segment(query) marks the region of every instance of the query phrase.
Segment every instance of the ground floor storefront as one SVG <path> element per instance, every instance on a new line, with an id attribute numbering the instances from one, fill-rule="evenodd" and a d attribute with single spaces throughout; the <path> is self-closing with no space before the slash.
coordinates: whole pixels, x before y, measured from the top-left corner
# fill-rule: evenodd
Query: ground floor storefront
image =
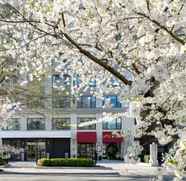
<path id="1" fill-rule="evenodd" d="M 96 159 L 100 160 L 100 159 L 119 160 L 123 159 L 122 158 L 122 145 L 124 140 L 123 137 L 117 137 L 112 135 L 112 132 L 108 132 L 108 131 L 102 133 L 102 144 L 101 148 L 99 148 L 98 143 L 100 141 L 97 136 L 96 132 L 78 132 L 77 135 L 78 150 L 78 154 L 76 154 L 80 157 L 87 157 Z M 101 156 L 97 154 L 100 150 L 102 152 Z"/>
<path id="2" fill-rule="evenodd" d="M 70 157 L 74 157 L 89 158 L 99 160 L 104 159 L 115 160 L 119 160 L 123 159 L 122 152 L 122 145 L 124 142 L 124 138 L 120 136 L 116 136 L 111 133 L 107 131 L 103 132 L 100 139 L 95 131 L 77 131 L 75 141 L 72 137 L 66 138 L 9 138 L 2 138 L 2 144 L 5 149 L 5 156 L 10 159 L 13 160 L 32 161 L 36 160 L 40 158 L 53 158 L 66 157 L 66 158 Z M 73 151 L 74 146 L 76 151 Z"/>
<path id="3" fill-rule="evenodd" d="M 70 157 L 70 139 L 66 138 L 41 138 L 43 139 L 39 138 L 29 139 L 30 138 L 24 139 L 16 139 L 10 138 L 12 139 L 4 139 L 2 140 L 4 147 L 5 145 L 5 150 L 7 149 L 7 151 L 11 160 L 21 160 L 32 161 L 36 160 L 40 158 L 46 157 L 50 157 L 54 158 L 59 157 Z M 13 151 L 9 150 L 9 146 L 11 148 L 15 148 Z M 7 144 L 7 148 L 6 147 Z"/>

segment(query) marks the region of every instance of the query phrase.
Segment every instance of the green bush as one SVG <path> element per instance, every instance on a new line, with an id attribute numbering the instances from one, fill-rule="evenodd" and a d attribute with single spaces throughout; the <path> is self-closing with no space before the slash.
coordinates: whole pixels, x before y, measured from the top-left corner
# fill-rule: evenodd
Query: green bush
<path id="1" fill-rule="evenodd" d="M 37 161 L 37 165 L 42 166 L 46 166 L 53 167 L 51 166 L 59 167 L 63 166 L 66 167 L 64 166 L 72 167 L 70 166 L 75 167 L 90 167 L 95 166 L 95 162 L 93 160 L 85 158 L 53 158 L 49 159 L 43 158 L 44 159 L 40 159 Z"/>
<path id="2" fill-rule="evenodd" d="M 169 163 L 173 165 L 177 165 L 179 163 L 177 161 L 173 159 L 169 159 L 168 162 Z"/>
<path id="3" fill-rule="evenodd" d="M 6 160 L 5 160 L 1 158 L 0 159 L 0 165 L 2 165 L 6 164 Z"/>
<path id="4" fill-rule="evenodd" d="M 150 157 L 150 155 L 144 155 L 144 161 L 145 163 L 149 163 Z"/>

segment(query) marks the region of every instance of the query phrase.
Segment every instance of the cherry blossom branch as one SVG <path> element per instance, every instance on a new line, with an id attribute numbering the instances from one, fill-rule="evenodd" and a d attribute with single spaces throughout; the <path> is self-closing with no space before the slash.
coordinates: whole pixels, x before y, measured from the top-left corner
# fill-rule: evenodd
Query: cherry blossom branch
<path id="1" fill-rule="evenodd" d="M 150 0 L 146 0 L 146 4 L 149 14 L 150 12 Z"/>
<path id="2" fill-rule="evenodd" d="M 132 63 L 132 66 L 136 73 L 139 74 L 141 73 L 136 64 L 137 63 Z"/>
<path id="3" fill-rule="evenodd" d="M 80 53 L 81 53 L 97 64 L 99 65 L 112 74 L 120 80 L 125 84 L 130 86 L 131 84 L 132 86 L 132 81 L 129 80 L 125 78 L 125 76 L 120 73 L 120 72 L 116 70 L 112 67 L 95 56 L 85 49 L 80 46 L 76 41 L 71 38 L 68 34 L 61 31 L 61 34 L 64 35 L 65 38 L 73 45 L 78 49 Z M 62 13 L 62 17 L 64 28 L 65 26 L 65 19 L 63 11 Z"/>
<path id="4" fill-rule="evenodd" d="M 95 56 L 91 53 L 85 49 L 82 48 L 76 41 L 71 38 L 68 34 L 61 31 L 60 34 L 62 35 L 57 34 L 57 32 L 54 33 L 48 32 L 44 30 L 37 26 L 37 24 L 34 24 L 26 19 L 24 15 L 23 15 L 14 7 L 10 5 L 12 9 L 13 9 L 22 17 L 25 22 L 30 24 L 32 27 L 41 32 L 47 35 L 49 35 L 55 38 L 58 38 L 63 39 L 63 36 L 74 46 L 78 49 L 80 53 L 81 53 L 97 64 L 99 65 L 109 72 L 120 80 L 125 84 L 128 85 L 132 85 L 132 81 L 129 80 L 125 78 L 125 76 L 115 69 Z M 52 25 L 46 22 L 45 24 L 49 26 L 52 26 L 54 29 L 59 28 L 55 26 L 57 25 Z M 64 15 L 62 12 L 62 16 L 64 27 L 65 25 L 65 20 Z M 41 22 L 37 22 L 35 23 L 39 23 Z"/>
<path id="5" fill-rule="evenodd" d="M 32 39 L 26 43 L 21 46 L 20 47 L 11 49 L 11 50 L 17 50 L 23 48 L 27 46 L 31 43 L 40 39 L 46 36 L 47 36 L 47 34 L 43 34 L 39 36 L 33 39 Z M 10 49 L 0 49 L 0 52 L 4 52 L 10 50 Z"/>
<path id="6" fill-rule="evenodd" d="M 168 30 L 168 28 L 163 25 L 156 20 L 151 18 L 151 17 L 143 13 L 139 12 L 134 12 L 137 14 L 144 17 L 152 22 L 165 31 L 174 39 L 178 42 L 182 44 L 183 45 L 185 45 L 185 41 L 180 38 L 173 33 L 172 31 Z"/>
<path id="7" fill-rule="evenodd" d="M 62 36 L 63 34 L 65 38 L 70 42 L 71 42 L 71 44 L 75 46 L 79 51 L 81 53 L 90 59 L 94 62 L 99 65 L 112 74 L 120 80 L 125 84 L 128 85 L 132 85 L 132 81 L 131 81 L 127 79 L 119 72 L 106 63 L 104 62 L 100 59 L 95 56 L 88 51 L 79 46 L 77 42 L 76 42 L 66 33 L 61 32 Z"/>
<path id="8" fill-rule="evenodd" d="M 28 22 L 33 23 L 40 23 L 40 21 L 28 20 L 6 20 L 0 19 L 0 22 L 9 23 L 13 23 L 11 24 L 16 23 L 14 24 L 21 23 L 30 23 Z"/>

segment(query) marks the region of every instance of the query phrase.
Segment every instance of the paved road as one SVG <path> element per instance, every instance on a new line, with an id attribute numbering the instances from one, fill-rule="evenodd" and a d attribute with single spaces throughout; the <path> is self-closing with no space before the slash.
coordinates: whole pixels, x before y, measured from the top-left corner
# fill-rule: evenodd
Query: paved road
<path id="1" fill-rule="evenodd" d="M 8 175 L 4 174 L 0 174 L 0 181 L 151 181 L 151 179 L 149 178 L 136 178 L 118 177 L 113 176 L 107 177 L 103 176 L 67 176 L 43 175 L 12 175 L 14 174 Z"/>

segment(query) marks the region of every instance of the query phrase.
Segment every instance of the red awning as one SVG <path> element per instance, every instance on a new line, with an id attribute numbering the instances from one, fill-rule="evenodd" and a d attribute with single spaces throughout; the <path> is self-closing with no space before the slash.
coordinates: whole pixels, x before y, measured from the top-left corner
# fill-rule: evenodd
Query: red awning
<path id="1" fill-rule="evenodd" d="M 77 142 L 80 143 L 96 143 L 97 141 L 97 139 L 96 132 L 77 132 Z"/>
<path id="2" fill-rule="evenodd" d="M 112 132 L 103 132 L 103 142 L 104 144 L 117 143 L 121 143 L 123 141 L 123 137 L 119 134 L 115 135 L 112 134 Z"/>

